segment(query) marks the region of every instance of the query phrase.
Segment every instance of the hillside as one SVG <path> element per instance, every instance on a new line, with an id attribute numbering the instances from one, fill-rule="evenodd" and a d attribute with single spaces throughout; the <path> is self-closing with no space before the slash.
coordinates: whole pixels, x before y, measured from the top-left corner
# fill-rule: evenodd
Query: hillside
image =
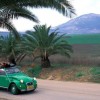
<path id="1" fill-rule="evenodd" d="M 65 23 L 54 28 L 55 29 L 59 29 L 57 30 L 63 33 L 74 34 L 80 34 L 95 33 L 100 33 L 100 14 L 96 14 L 90 13 L 91 14 L 86 14 L 73 19 Z"/>
<path id="2" fill-rule="evenodd" d="M 10 32 L 6 32 L 2 31 L 4 32 L 0 31 L 0 36 L 7 36 L 9 33 Z"/>
<path id="3" fill-rule="evenodd" d="M 9 32 L 4 31 L 0 31 L 0 36 L 5 36 L 9 35 Z M 25 32 L 18 32 L 21 34 L 25 34 Z"/>

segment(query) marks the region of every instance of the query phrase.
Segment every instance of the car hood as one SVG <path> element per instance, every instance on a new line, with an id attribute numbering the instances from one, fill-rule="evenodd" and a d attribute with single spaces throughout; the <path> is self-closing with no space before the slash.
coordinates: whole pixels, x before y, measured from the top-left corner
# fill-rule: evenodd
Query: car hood
<path id="1" fill-rule="evenodd" d="M 24 74 L 20 73 L 17 74 L 9 75 L 9 79 L 10 78 L 14 80 L 15 79 L 16 80 L 20 80 L 18 81 L 23 80 L 25 82 L 32 82 L 32 78 L 31 78 L 28 76 Z"/>

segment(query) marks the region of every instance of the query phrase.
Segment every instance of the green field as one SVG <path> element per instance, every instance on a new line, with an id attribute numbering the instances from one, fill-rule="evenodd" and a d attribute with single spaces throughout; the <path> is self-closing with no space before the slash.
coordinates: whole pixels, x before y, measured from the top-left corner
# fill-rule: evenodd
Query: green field
<path id="1" fill-rule="evenodd" d="M 70 44 L 100 44 L 100 34 L 77 34 L 75 35 L 68 35 L 68 38 L 67 39 Z"/>

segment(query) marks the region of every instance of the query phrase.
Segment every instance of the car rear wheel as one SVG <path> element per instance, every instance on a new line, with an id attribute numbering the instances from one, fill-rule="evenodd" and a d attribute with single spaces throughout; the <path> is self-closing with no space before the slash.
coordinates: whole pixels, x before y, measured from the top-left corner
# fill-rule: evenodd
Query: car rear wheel
<path id="1" fill-rule="evenodd" d="M 15 95 L 17 95 L 19 92 L 17 87 L 16 84 L 11 84 L 10 88 L 10 92 Z"/>

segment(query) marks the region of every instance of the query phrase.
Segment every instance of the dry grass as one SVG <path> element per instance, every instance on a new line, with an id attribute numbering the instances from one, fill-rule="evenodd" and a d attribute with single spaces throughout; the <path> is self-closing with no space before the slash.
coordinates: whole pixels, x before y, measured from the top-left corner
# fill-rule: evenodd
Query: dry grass
<path id="1" fill-rule="evenodd" d="M 66 56 L 56 55 L 50 56 L 51 65 L 52 64 L 56 64 L 54 63 L 58 64 L 56 63 L 64 64 L 79 65 L 90 65 L 88 66 L 93 65 L 99 66 L 100 64 L 100 44 L 76 44 L 71 46 L 73 46 L 73 51 L 75 51 L 71 54 L 71 58 L 67 58 Z M 26 64 L 36 63 L 40 64 L 40 59 L 35 60 L 35 62 L 32 61 L 32 58 L 28 57 L 27 57 L 22 61 L 22 65 L 28 65 Z"/>
<path id="2" fill-rule="evenodd" d="M 63 65 L 63 63 L 67 64 L 78 65 L 98 65 L 96 66 L 100 65 L 100 45 L 98 44 L 75 44 L 77 45 L 73 45 L 73 49 L 74 51 L 71 56 L 71 58 L 69 58 L 59 55 L 55 55 L 50 57 L 51 62 L 54 63 L 62 63 Z"/>
<path id="3" fill-rule="evenodd" d="M 43 69 L 42 72 L 41 72 L 39 77 L 43 79 L 53 80 L 64 81 L 71 81 L 86 82 L 100 82 L 100 79 L 99 78 L 95 80 L 93 80 L 93 75 L 90 70 L 92 70 L 90 69 L 94 67 L 84 66 L 64 66 L 66 67 L 58 66 L 60 67 L 55 67 L 47 69 Z M 100 74 L 97 75 L 100 76 Z"/>

